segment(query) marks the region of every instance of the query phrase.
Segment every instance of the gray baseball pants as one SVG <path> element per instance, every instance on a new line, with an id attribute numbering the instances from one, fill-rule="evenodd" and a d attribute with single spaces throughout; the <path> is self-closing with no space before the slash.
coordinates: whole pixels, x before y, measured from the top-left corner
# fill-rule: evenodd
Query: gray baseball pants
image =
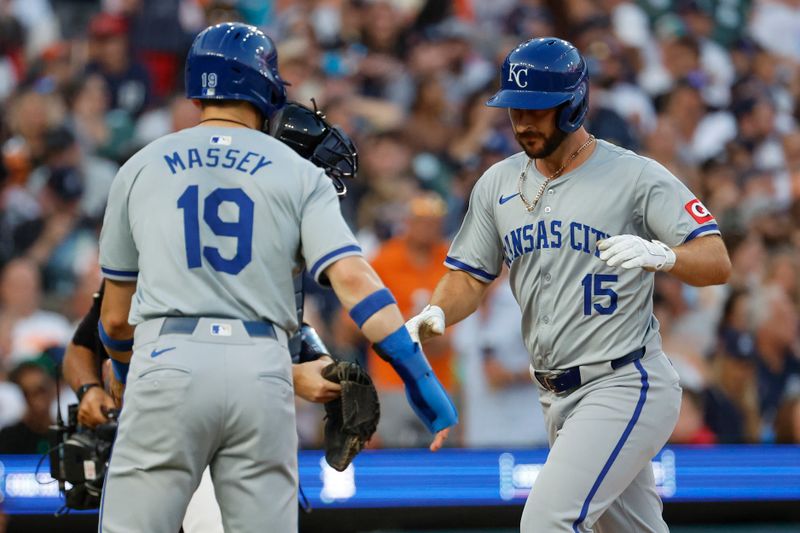
<path id="1" fill-rule="evenodd" d="M 160 334 L 163 319 L 150 320 L 138 326 L 117 438 L 113 449 L 100 510 L 100 533 L 178 533 L 189 501 L 200 482 L 203 470 L 209 465 L 226 533 L 249 533 L 266 530 L 290 533 L 297 531 L 297 446 L 291 364 L 284 332 L 277 330 L 278 340 L 268 337 L 251 337 L 239 320 L 202 318 L 192 334 Z"/>
<path id="2" fill-rule="evenodd" d="M 603 375 L 570 392 L 558 394 L 540 388 L 540 400 L 544 410 L 551 450 L 527 500 L 521 520 L 521 533 L 661 533 L 669 531 L 661 515 L 662 503 L 656 489 L 650 461 L 667 441 L 677 421 L 681 397 L 678 376 L 664 353 L 658 349 L 647 354 L 644 358 Z"/>

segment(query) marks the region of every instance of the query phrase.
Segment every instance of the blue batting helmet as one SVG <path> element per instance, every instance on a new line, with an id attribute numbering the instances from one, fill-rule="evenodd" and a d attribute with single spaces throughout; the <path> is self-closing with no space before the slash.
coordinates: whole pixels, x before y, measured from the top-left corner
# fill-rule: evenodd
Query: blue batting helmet
<path id="1" fill-rule="evenodd" d="M 588 108 L 588 70 L 586 62 L 574 45 L 564 40 L 551 37 L 529 39 L 518 46 L 508 54 L 501 68 L 502 77 L 500 90 L 486 102 L 488 106 L 521 109 L 547 109 L 563 106 L 557 117 L 557 126 L 565 132 L 573 132 L 583 124 Z"/>
<path id="2" fill-rule="evenodd" d="M 221 23 L 205 29 L 195 38 L 186 60 L 185 74 L 187 98 L 205 100 L 241 100 L 251 103 L 260 111 L 265 119 L 269 118 L 286 104 L 285 83 L 278 74 L 276 47 L 271 39 L 256 27 L 240 23 Z"/>

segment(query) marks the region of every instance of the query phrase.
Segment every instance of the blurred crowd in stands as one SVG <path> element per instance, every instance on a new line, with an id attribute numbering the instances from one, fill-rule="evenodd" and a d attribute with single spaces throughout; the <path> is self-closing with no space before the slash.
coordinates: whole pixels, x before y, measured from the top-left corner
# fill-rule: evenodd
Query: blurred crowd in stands
<path id="1" fill-rule="evenodd" d="M 63 349 L 101 282 L 97 264 L 97 240 L 109 186 L 119 166 L 140 147 L 164 134 L 197 124 L 199 110 L 183 97 L 183 58 L 195 34 L 209 24 L 236 19 L 260 26 L 277 42 L 281 76 L 291 83 L 289 97 L 310 106 L 311 99 L 356 140 L 362 167 L 341 207 L 364 249 L 408 317 L 420 311 L 445 268 L 442 263 L 450 239 L 464 215 L 471 187 L 489 165 L 518 151 L 505 112 L 483 106 L 498 83 L 500 62 L 515 44 L 532 37 L 554 35 L 573 41 L 587 58 L 591 75 L 589 132 L 660 161 L 696 192 L 718 221 L 734 265 L 729 285 L 696 290 L 665 274 L 657 277 L 655 305 L 667 352 L 681 376 L 685 399 L 673 443 L 800 443 L 800 27 L 799 0 L 0 0 L 0 427 L 0 453 L 45 451 L 43 433 L 54 415 L 55 379 Z M 504 278 L 496 281 L 480 310 L 425 350 L 440 378 L 457 399 L 462 421 L 451 444 L 465 446 L 545 446 L 546 436 L 520 333 L 520 312 Z M 400 382 L 367 345 L 329 291 L 308 283 L 307 318 L 339 356 L 357 358 L 367 365 L 381 392 L 383 417 L 374 446 L 415 446 L 429 440 L 406 404 Z M 318 407 L 298 403 L 298 429 L 304 446 L 319 446 L 321 417 Z M 64 402 L 75 398 L 62 386 Z"/>

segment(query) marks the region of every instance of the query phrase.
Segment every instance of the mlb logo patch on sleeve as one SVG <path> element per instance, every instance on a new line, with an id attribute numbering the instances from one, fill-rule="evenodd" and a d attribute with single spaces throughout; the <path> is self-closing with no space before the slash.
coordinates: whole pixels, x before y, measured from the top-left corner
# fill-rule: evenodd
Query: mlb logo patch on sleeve
<path id="1" fill-rule="evenodd" d="M 684 206 L 687 211 L 697 223 L 703 224 L 714 219 L 713 215 L 706 208 L 699 200 L 695 198 L 687 203 Z"/>

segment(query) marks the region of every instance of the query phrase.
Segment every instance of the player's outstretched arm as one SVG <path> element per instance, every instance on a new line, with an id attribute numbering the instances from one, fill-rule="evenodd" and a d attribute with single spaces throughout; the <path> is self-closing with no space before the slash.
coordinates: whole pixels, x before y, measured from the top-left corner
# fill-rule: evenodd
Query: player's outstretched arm
<path id="1" fill-rule="evenodd" d="M 324 272 L 342 304 L 367 338 L 373 343 L 377 353 L 389 363 L 403 380 L 406 387 L 407 398 L 415 412 L 432 433 L 437 434 L 429 449 L 436 451 L 442 446 L 449 432 L 449 427 L 457 423 L 458 417 L 454 405 L 431 368 L 419 344 L 413 341 L 405 327 L 403 318 L 391 294 L 384 286 L 379 277 L 368 263 L 362 257 L 350 256 L 341 259 L 330 265 Z"/>
<path id="2" fill-rule="evenodd" d="M 701 236 L 688 242 L 672 248 L 659 241 L 648 241 L 638 236 L 625 234 L 614 236 L 598 242 L 598 247 L 601 252 L 599 257 L 610 266 L 627 269 L 642 268 L 651 271 L 663 271 L 668 272 L 687 284 L 695 286 L 706 286 L 726 283 L 731 271 L 731 263 L 723 241 L 718 235 Z"/>
<path id="3" fill-rule="evenodd" d="M 466 272 L 457 270 L 446 273 L 439 282 L 433 294 L 429 305 L 419 314 L 407 321 L 406 326 L 412 338 L 423 343 L 433 337 L 443 335 L 445 327 L 455 324 L 466 318 L 476 310 L 483 298 L 490 284 L 478 280 Z"/>

